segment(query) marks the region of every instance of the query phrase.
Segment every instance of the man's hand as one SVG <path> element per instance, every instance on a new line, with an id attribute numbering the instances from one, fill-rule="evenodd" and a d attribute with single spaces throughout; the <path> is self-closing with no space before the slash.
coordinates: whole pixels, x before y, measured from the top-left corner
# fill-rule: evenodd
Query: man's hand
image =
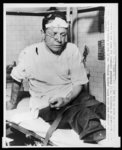
<path id="1" fill-rule="evenodd" d="M 57 97 L 55 98 L 50 98 L 49 103 L 50 107 L 53 108 L 60 109 L 60 107 L 64 107 L 62 106 L 66 105 L 65 100 L 66 99 L 61 97 Z"/>
<path id="2" fill-rule="evenodd" d="M 18 94 L 20 90 L 21 86 L 21 83 L 13 79 L 12 87 L 11 92 L 11 96 L 10 101 L 7 101 L 6 104 L 6 110 L 8 110 L 15 109 L 17 106 L 18 101 L 17 100 Z"/>
<path id="3" fill-rule="evenodd" d="M 6 104 L 6 110 L 9 110 L 16 109 L 17 105 L 12 103 L 11 99 L 10 101 L 7 101 Z"/>
<path id="4" fill-rule="evenodd" d="M 49 104 L 51 108 L 61 109 L 59 108 L 62 107 L 69 103 L 71 101 L 76 98 L 81 91 L 82 89 L 82 85 L 75 85 L 77 86 L 73 86 L 72 90 L 68 93 L 66 97 L 53 97 L 49 99 Z"/>

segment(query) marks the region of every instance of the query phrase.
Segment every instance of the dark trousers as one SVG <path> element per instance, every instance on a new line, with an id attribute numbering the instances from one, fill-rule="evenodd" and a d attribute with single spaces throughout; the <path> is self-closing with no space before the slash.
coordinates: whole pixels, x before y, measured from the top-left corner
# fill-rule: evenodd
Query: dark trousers
<path id="1" fill-rule="evenodd" d="M 85 92 L 82 92 L 81 94 L 66 106 L 58 110 L 47 107 L 45 108 L 40 110 L 39 116 L 45 120 L 45 121 L 50 123 L 51 125 L 54 120 L 55 120 L 57 116 L 63 108 L 64 110 L 68 107 L 70 108 L 65 111 L 64 112 L 63 117 L 58 126 L 58 128 L 63 129 L 73 129 L 79 134 L 80 138 L 81 139 L 82 139 L 86 136 L 97 131 L 104 130 L 104 128 L 101 124 L 100 119 L 106 119 L 106 109 L 105 104 L 100 102 L 95 99 L 95 97 Z M 69 107 L 70 106 L 72 107 Z"/>

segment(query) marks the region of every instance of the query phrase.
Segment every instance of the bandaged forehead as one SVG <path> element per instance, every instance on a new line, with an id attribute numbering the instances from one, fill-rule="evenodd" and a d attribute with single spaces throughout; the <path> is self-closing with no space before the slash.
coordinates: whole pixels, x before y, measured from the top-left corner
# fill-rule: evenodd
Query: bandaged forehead
<path id="1" fill-rule="evenodd" d="M 53 27 L 59 27 L 68 28 L 68 23 L 64 20 L 60 18 L 56 17 L 55 20 L 54 20 L 51 22 L 47 24 L 46 23 L 46 28 Z"/>

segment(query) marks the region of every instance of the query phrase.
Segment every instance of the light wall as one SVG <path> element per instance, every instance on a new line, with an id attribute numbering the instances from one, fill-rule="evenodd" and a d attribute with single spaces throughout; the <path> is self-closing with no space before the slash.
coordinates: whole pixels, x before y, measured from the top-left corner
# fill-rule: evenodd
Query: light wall
<path id="1" fill-rule="evenodd" d="M 27 46 L 32 44 L 36 42 L 40 42 L 42 39 L 41 35 L 42 21 L 42 17 L 34 16 L 21 16 L 11 15 L 7 15 L 6 18 L 6 64 L 10 64 L 14 61 L 18 62 L 17 61 L 18 56 L 21 50 Z"/>
<path id="2" fill-rule="evenodd" d="M 103 40 L 104 40 L 104 33 L 101 33 L 99 30 L 99 11 L 92 11 L 94 12 L 90 12 L 80 13 L 78 16 L 78 46 L 81 52 L 84 51 L 84 47 L 86 44 L 89 49 L 89 52 L 86 63 L 88 69 L 90 73 L 90 90 L 91 94 L 92 94 L 100 101 L 105 102 L 105 97 L 104 99 L 105 93 L 104 81 L 105 65 L 105 60 L 98 60 L 98 41 Z"/>

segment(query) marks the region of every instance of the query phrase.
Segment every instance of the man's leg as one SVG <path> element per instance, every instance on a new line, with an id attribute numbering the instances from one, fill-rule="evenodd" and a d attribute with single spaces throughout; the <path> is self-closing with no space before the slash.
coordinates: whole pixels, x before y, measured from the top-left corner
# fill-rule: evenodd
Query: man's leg
<path id="1" fill-rule="evenodd" d="M 99 101 L 95 99 L 96 98 L 88 93 L 84 92 L 82 92 L 73 102 L 73 104 L 78 103 L 80 103 L 89 108 L 97 114 L 100 118 L 101 119 L 106 120 L 106 105 L 104 103 L 100 102 Z"/>
<path id="2" fill-rule="evenodd" d="M 77 105 L 72 107 L 66 111 L 65 112 L 63 116 L 63 118 L 59 124 L 58 128 L 61 129 L 71 128 L 75 130 L 81 139 L 85 141 L 86 142 L 94 142 L 99 141 L 105 138 L 105 130 L 103 126 L 101 124 L 99 118 L 99 116 L 93 112 L 93 111 L 88 108 L 87 108 L 82 105 Z M 55 120 L 57 115 L 58 115 L 59 111 L 55 110 L 56 109 L 51 109 L 48 107 L 40 111 L 40 117 L 44 118 L 43 119 L 51 124 Z"/>
<path id="3" fill-rule="evenodd" d="M 64 115 L 63 113 L 63 118 L 59 124 L 58 128 L 72 128 L 79 134 L 80 138 L 87 142 L 87 141 L 90 142 L 97 141 L 101 140 L 105 138 L 105 130 L 103 126 L 101 124 L 100 120 L 100 116 L 95 113 L 96 112 L 91 109 L 90 108 L 91 105 L 92 107 L 101 103 L 97 101 L 93 97 L 87 94 L 81 94 L 70 104 L 72 105 L 76 105 L 65 111 Z M 48 107 L 40 111 L 40 117 L 44 118 L 43 119 L 51 124 L 53 122 L 60 111 L 58 110 L 52 109 Z M 63 109 L 65 109 L 64 107 Z M 100 136 L 101 135 L 103 136 Z"/>
<path id="4" fill-rule="evenodd" d="M 90 107 L 89 108 L 97 114 L 100 118 L 101 119 L 106 120 L 106 105 L 104 103 L 101 103 L 94 105 Z"/>
<path id="5" fill-rule="evenodd" d="M 61 109 L 65 110 L 65 107 L 64 107 L 59 110 L 57 110 L 54 108 L 47 107 L 42 109 L 39 111 L 39 117 L 43 118 L 45 121 L 51 124 L 52 124 L 54 120 L 55 120 L 58 114 L 60 113 Z M 60 122 L 58 126 L 58 128 L 63 129 L 70 129 L 68 128 L 72 129 L 71 128 L 68 121 L 66 116 L 68 116 L 66 115 L 64 116 L 63 117 L 63 118 Z"/>
<path id="6" fill-rule="evenodd" d="M 80 137 L 80 139 L 85 140 L 85 142 L 97 142 L 105 138 L 105 130 L 103 126 L 102 126 L 98 115 L 93 112 L 93 111 L 88 108 L 81 106 L 77 106 L 73 108 L 68 112 L 67 111 L 67 116 L 62 119 L 67 120 L 68 120 L 69 123 L 72 128 L 73 129 L 77 132 Z"/>
<path id="7" fill-rule="evenodd" d="M 94 96 L 92 96 L 87 93 L 81 93 L 72 103 L 73 106 L 74 104 L 74 107 L 73 107 L 67 111 L 64 118 L 63 117 L 64 122 L 63 120 L 64 123 L 66 119 L 67 120 L 72 128 L 79 134 L 80 138 L 81 139 L 82 139 L 86 142 L 90 142 L 99 141 L 105 138 L 106 134 L 106 132 L 104 128 L 101 124 L 100 119 L 105 119 L 106 113 L 106 109 L 105 104 L 102 103 L 96 100 Z M 80 104 L 82 105 L 77 105 L 75 106 L 75 104 Z"/>

